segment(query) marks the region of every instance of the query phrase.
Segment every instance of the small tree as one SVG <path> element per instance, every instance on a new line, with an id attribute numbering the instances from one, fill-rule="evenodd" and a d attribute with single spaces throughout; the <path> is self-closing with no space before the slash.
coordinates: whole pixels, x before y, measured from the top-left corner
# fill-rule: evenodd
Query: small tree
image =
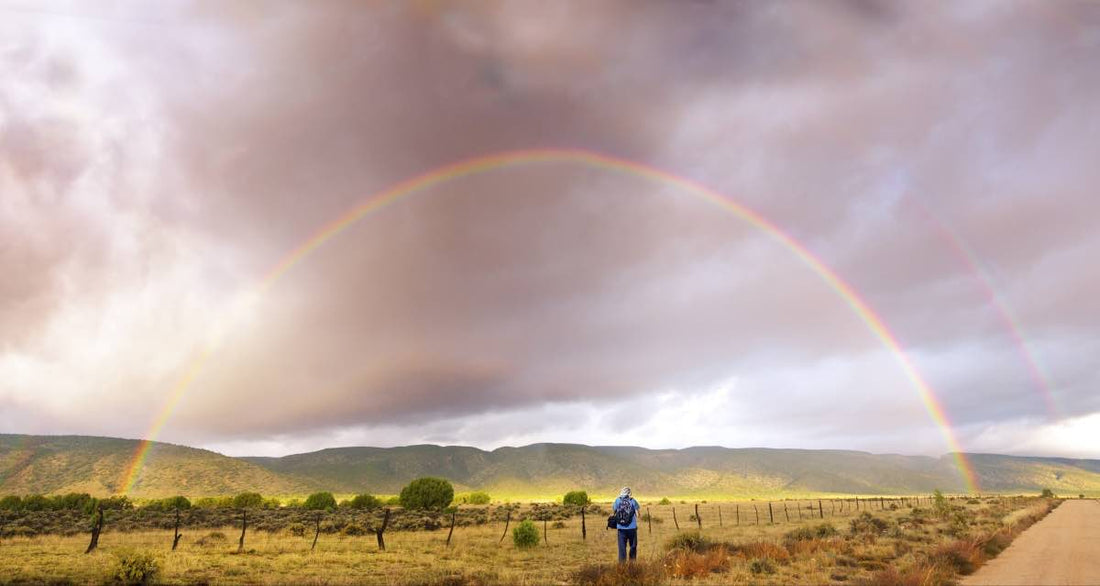
<path id="1" fill-rule="evenodd" d="M 524 520 L 513 529 L 513 542 L 516 548 L 524 549 L 536 546 L 540 541 L 538 529 L 531 520 Z"/>
<path id="2" fill-rule="evenodd" d="M 933 507 L 936 513 L 941 516 L 945 516 L 949 511 L 950 506 L 948 503 L 946 498 L 939 489 L 935 489 L 933 495 Z"/>
<path id="3" fill-rule="evenodd" d="M 349 501 L 349 506 L 354 509 L 375 509 L 382 506 L 382 502 L 376 497 L 366 493 L 357 495 Z"/>
<path id="4" fill-rule="evenodd" d="M 253 492 L 243 492 L 232 498 L 232 507 L 239 509 L 246 509 L 263 507 L 263 497 L 259 493 Z"/>
<path id="5" fill-rule="evenodd" d="M 401 505 L 407 509 L 424 509 L 441 510 L 451 504 L 454 496 L 453 486 L 445 479 L 433 477 L 423 477 L 415 480 L 401 490 L 399 499 Z"/>
<path id="6" fill-rule="evenodd" d="M 591 502 L 586 491 L 580 490 L 574 490 L 565 494 L 563 498 L 563 505 L 585 506 Z"/>
<path id="7" fill-rule="evenodd" d="M 1052 490 L 1048 488 L 1044 488 L 1041 493 L 1041 498 L 1053 498 L 1056 496 L 1055 495 Z"/>
<path id="8" fill-rule="evenodd" d="M 317 511 L 330 511 L 336 508 L 336 500 L 331 492 L 318 492 L 308 496 L 304 504 L 304 508 Z"/>
<path id="9" fill-rule="evenodd" d="M 491 497 L 488 493 L 481 491 L 476 491 L 460 495 L 456 497 L 456 501 L 462 504 L 483 505 L 489 504 L 491 501 Z"/>

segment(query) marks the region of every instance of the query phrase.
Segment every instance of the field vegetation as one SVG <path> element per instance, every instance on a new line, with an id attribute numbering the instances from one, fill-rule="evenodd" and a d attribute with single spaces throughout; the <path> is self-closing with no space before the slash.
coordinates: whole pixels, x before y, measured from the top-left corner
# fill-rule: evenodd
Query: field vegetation
<path id="1" fill-rule="evenodd" d="M 83 499 L 50 497 L 74 506 L 42 509 L 40 499 L 31 498 L 32 508 L 0 508 L 0 576 L 11 582 L 139 583 L 148 580 L 167 583 L 302 583 L 533 584 L 556 583 L 599 584 L 726 584 L 731 583 L 946 584 L 972 571 L 1005 548 L 1018 533 L 1058 505 L 1058 499 L 1031 497 L 941 497 L 699 502 L 658 504 L 659 496 L 643 500 L 638 562 L 621 566 L 615 563 L 615 532 L 603 529 L 608 503 L 583 506 L 545 503 L 476 505 L 412 510 L 380 504 L 380 499 L 345 499 L 332 508 L 329 495 L 313 498 L 317 511 L 305 506 L 272 506 L 272 500 L 250 496 L 219 501 L 221 506 L 200 507 L 178 498 L 107 510 L 98 549 L 85 556 L 91 517 Z M 241 512 L 248 509 L 248 539 L 238 554 Z M 176 510 L 178 505 L 183 536 L 176 551 L 171 550 Z M 375 537 L 390 510 L 383 551 Z"/>

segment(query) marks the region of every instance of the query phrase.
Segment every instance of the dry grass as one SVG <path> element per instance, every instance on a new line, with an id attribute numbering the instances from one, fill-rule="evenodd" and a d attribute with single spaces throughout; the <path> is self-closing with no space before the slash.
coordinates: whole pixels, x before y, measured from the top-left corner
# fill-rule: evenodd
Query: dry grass
<path id="1" fill-rule="evenodd" d="M 501 545 L 502 523 L 456 528 L 450 548 L 444 546 L 448 530 L 386 532 L 387 551 L 379 552 L 373 535 L 322 534 L 314 554 L 309 551 L 313 534 L 248 532 L 244 554 L 235 554 L 239 527 L 217 529 L 224 537 L 211 537 L 213 530 L 185 529 L 179 550 L 170 552 L 171 531 L 120 533 L 106 527 L 97 552 L 84 556 L 87 535 L 6 538 L 0 541 L 0 581 L 32 583 L 64 582 L 102 584 L 117 574 L 120 556 L 128 551 L 152 553 L 159 569 L 157 580 L 167 583 L 271 584 L 276 583 L 322 584 L 405 583 L 442 585 L 479 584 L 727 584 L 731 583 L 940 584 L 978 565 L 1044 512 L 1037 500 L 997 500 L 955 504 L 972 523 L 972 536 L 960 540 L 947 534 L 955 520 L 923 516 L 907 507 L 870 511 L 875 523 L 850 510 L 832 517 L 827 503 L 824 520 L 803 511 L 803 523 L 780 518 L 771 526 L 765 516 L 757 526 L 751 503 L 739 503 L 740 519 L 729 513 L 734 506 L 723 502 L 724 526 L 717 526 L 717 503 L 699 505 L 704 527 L 696 538 L 697 525 L 685 523 L 690 507 L 676 506 L 683 532 L 675 529 L 670 506 L 651 506 L 650 511 L 660 522 L 639 529 L 639 562 L 616 565 L 616 532 L 602 529 L 599 515 L 588 515 L 588 540 L 581 541 L 579 517 L 563 521 L 561 528 L 547 527 L 548 542 L 527 550 L 516 550 L 507 538 Z M 838 530 L 837 535 L 822 526 L 825 522 Z"/>

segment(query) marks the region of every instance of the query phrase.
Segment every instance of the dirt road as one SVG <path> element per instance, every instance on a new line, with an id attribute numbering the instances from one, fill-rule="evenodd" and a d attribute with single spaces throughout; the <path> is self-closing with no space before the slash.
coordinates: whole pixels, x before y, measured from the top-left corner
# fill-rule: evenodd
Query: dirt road
<path id="1" fill-rule="evenodd" d="M 1100 500 L 1067 500 L 1047 517 L 1024 532 L 1003 552 L 961 583 L 965 586 L 992 585 L 1100 585 Z"/>

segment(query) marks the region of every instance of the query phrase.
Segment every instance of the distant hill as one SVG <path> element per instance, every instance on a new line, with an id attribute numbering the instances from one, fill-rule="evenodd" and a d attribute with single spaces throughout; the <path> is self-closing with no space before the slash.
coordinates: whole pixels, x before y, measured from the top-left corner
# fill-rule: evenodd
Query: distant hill
<path id="1" fill-rule="evenodd" d="M 121 492 L 124 473 L 132 461 L 139 444 L 137 440 L 82 436 L 33 436 L 0 434 L 0 494 L 85 492 L 95 495 L 107 495 Z M 130 495 L 136 497 L 155 497 L 179 494 L 192 495 L 222 495 L 260 489 L 267 494 L 299 494 L 310 491 L 315 485 L 278 474 L 248 462 L 209 451 L 154 441 Z"/>
<path id="2" fill-rule="evenodd" d="M 885 455 L 854 451 L 703 447 L 674 450 L 655 450 L 633 447 L 599 447 L 571 444 L 540 444 L 487 451 L 469 447 L 424 445 L 389 448 L 356 447 L 334 448 L 277 458 L 259 457 L 232 458 L 214 452 L 155 442 L 131 494 L 136 497 L 224 495 L 251 489 L 269 495 L 299 495 L 318 490 L 348 493 L 396 494 L 411 479 L 428 474 L 449 478 L 459 490 L 485 490 L 498 498 L 524 499 L 557 498 L 568 490 L 583 488 L 596 498 L 612 498 L 625 483 L 645 498 L 771 497 L 820 494 L 925 494 L 937 488 L 949 493 L 965 490 L 951 457 Z M 0 494 L 79 491 L 101 495 L 119 492 L 123 473 L 139 444 L 134 440 L 73 436 L 34 436 L 0 435 Z M 1048 487 L 1060 494 L 1100 494 L 1100 461 L 975 454 L 969 456 L 985 492 L 1034 493 Z"/>

